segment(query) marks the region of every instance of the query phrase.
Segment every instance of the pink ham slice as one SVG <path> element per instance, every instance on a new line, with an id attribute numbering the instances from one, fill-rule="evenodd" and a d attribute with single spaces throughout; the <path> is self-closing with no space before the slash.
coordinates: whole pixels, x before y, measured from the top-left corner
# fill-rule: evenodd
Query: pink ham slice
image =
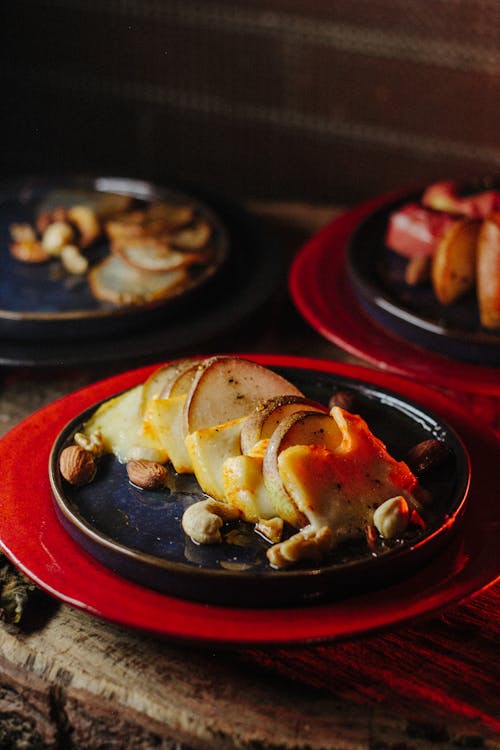
<path id="1" fill-rule="evenodd" d="M 493 212 L 500 210 L 500 192 L 492 189 L 465 195 L 460 195 L 458 183 L 451 181 L 441 181 L 432 184 L 427 187 L 422 196 L 422 205 L 439 211 L 444 211 L 473 219 L 483 219 L 487 217 Z"/>
<path id="2" fill-rule="evenodd" d="M 390 215 L 385 241 L 388 247 L 399 254 L 409 258 L 431 256 L 434 252 L 439 240 L 448 229 L 456 222 L 457 218 L 449 214 L 428 209 L 416 203 L 410 203 Z"/>

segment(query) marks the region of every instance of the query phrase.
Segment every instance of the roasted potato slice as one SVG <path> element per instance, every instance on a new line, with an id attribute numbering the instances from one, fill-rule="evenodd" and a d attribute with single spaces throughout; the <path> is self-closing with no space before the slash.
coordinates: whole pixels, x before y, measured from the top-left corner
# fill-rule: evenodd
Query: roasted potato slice
<path id="1" fill-rule="evenodd" d="M 177 250 L 170 246 L 167 241 L 154 238 L 146 238 L 136 237 L 112 244 L 112 252 L 120 257 L 124 262 L 133 267 L 142 270 L 157 273 L 162 273 L 189 266 L 195 263 L 204 261 L 205 257 L 202 253 L 184 252 Z"/>
<path id="2" fill-rule="evenodd" d="M 153 273 L 134 268 L 125 263 L 118 257 L 114 255 L 110 255 L 103 261 L 92 268 L 88 275 L 88 279 L 92 292 L 96 298 L 116 304 L 141 304 L 167 298 L 174 293 L 177 289 L 186 279 L 186 270 L 182 268 L 163 273 Z"/>
<path id="3" fill-rule="evenodd" d="M 482 223 L 477 245 L 477 292 L 481 324 L 488 329 L 500 329 L 500 213 L 496 213 Z"/>
<path id="4" fill-rule="evenodd" d="M 474 288 L 476 279 L 476 246 L 481 222 L 463 219 L 458 221 L 443 235 L 438 244 L 432 261 L 431 276 L 432 284 L 437 298 L 443 305 L 449 305 Z"/>

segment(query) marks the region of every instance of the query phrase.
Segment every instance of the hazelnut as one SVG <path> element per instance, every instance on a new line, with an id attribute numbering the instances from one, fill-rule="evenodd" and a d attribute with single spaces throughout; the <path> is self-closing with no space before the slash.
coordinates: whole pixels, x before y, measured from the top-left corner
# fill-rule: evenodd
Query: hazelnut
<path id="1" fill-rule="evenodd" d="M 421 442 L 414 446 L 407 454 L 405 460 L 410 469 L 415 475 L 419 476 L 435 468 L 444 463 L 449 456 L 449 451 L 445 444 L 436 439 L 432 438 Z"/>
<path id="2" fill-rule="evenodd" d="M 168 471 L 163 465 L 157 462 L 144 459 L 133 459 L 128 461 L 126 468 L 129 479 L 132 483 L 142 489 L 155 490 L 161 489 L 165 486 L 168 475 Z"/>
<path id="3" fill-rule="evenodd" d="M 329 401 L 329 410 L 336 406 L 344 409 L 347 411 L 351 411 L 355 408 L 356 404 L 356 396 L 352 391 L 339 389 L 332 395 Z"/>
<path id="4" fill-rule="evenodd" d="M 93 454 L 77 445 L 71 445 L 63 449 L 59 458 L 59 468 L 62 476 L 68 483 L 74 486 L 82 486 L 89 483 L 94 479 L 97 468 Z"/>

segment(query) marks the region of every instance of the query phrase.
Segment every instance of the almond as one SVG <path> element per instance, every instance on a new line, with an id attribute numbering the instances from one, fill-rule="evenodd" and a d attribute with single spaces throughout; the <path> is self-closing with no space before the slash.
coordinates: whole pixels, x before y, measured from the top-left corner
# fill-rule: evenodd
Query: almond
<path id="1" fill-rule="evenodd" d="M 77 445 L 72 445 L 63 449 L 60 455 L 59 462 L 59 466 L 61 474 L 68 483 L 74 486 L 81 486 L 90 483 L 95 477 L 97 466 L 93 455 L 88 451 Z"/>
<path id="2" fill-rule="evenodd" d="M 167 469 L 161 464 L 157 462 L 144 459 L 133 459 L 127 462 L 127 473 L 130 481 L 135 485 L 142 489 L 157 490 L 165 486 L 168 474 Z"/>

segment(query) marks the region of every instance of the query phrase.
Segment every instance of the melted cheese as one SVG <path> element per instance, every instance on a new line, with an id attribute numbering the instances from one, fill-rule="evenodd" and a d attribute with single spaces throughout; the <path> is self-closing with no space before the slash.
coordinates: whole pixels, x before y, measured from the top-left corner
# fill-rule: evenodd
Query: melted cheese
<path id="1" fill-rule="evenodd" d="M 115 455 L 120 462 L 125 462 L 132 458 L 141 458 L 163 462 L 167 460 L 167 453 L 154 432 L 149 430 L 143 431 L 142 402 L 142 384 L 104 403 L 85 424 L 82 431 L 88 436 L 100 435 L 105 450 Z"/>
<path id="2" fill-rule="evenodd" d="M 245 416 L 214 427 L 201 429 L 187 435 L 185 439 L 186 448 L 195 474 L 198 482 L 203 491 L 218 500 L 225 500 L 225 493 L 222 474 L 224 462 L 230 457 L 237 456 L 241 453 L 240 441 L 241 431 Z"/>
<path id="3" fill-rule="evenodd" d="M 412 493 L 417 487 L 417 480 L 404 462 L 399 462 L 390 456 L 382 442 L 372 434 L 365 422 L 360 417 L 336 408 L 331 412 L 343 433 L 343 440 L 334 452 L 320 445 L 297 445 L 286 448 L 278 457 L 278 468 L 286 489 L 297 508 L 305 516 L 312 527 L 318 529 L 328 525 L 337 539 L 351 538 L 363 535 L 366 525 L 372 525 L 374 511 L 386 500 L 396 495 L 402 495 L 414 506 L 418 504 Z"/>

